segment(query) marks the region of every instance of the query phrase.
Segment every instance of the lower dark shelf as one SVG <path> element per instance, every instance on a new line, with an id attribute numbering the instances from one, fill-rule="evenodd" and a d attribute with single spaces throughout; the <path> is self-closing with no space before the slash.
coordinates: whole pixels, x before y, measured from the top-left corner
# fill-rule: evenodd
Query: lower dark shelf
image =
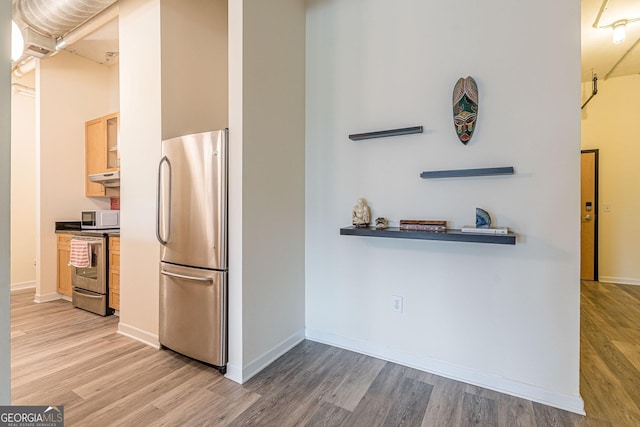
<path id="1" fill-rule="evenodd" d="M 385 229 L 376 229 L 372 227 L 366 228 L 358 228 L 351 226 L 340 229 L 340 235 L 347 235 L 394 238 L 415 239 L 482 243 L 516 245 L 516 236 L 512 231 L 505 235 L 464 233 L 457 229 L 449 229 L 445 232 L 414 231 L 412 230 L 401 230 L 397 227 L 389 227 Z"/>

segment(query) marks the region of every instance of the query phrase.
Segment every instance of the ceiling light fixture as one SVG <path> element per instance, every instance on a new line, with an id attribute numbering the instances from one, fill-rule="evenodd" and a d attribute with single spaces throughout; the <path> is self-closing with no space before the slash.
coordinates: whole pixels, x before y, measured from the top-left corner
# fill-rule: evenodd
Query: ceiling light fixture
<path id="1" fill-rule="evenodd" d="M 613 34 L 613 43 L 618 44 L 622 43 L 625 39 L 626 35 L 626 30 L 627 20 L 619 20 L 612 24 Z"/>
<path id="2" fill-rule="evenodd" d="M 610 24 L 602 25 L 600 23 L 602 16 L 607 9 L 610 0 L 603 0 L 603 1 L 595 20 L 593 24 L 593 28 L 600 29 L 611 28 L 613 31 L 613 43 L 618 44 L 622 43 L 625 39 L 626 35 L 626 25 L 635 22 L 640 21 L 640 17 L 637 17 L 629 19 L 621 19 L 614 22 Z"/>

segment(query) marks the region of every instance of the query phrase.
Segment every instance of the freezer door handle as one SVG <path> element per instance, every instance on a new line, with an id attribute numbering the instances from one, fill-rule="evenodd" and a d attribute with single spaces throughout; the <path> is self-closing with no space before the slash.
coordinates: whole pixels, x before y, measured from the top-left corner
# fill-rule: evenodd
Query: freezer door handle
<path id="1" fill-rule="evenodd" d="M 174 273 L 169 272 L 164 270 L 161 270 L 161 274 L 172 277 L 176 278 L 189 280 L 203 282 L 213 282 L 213 278 L 209 277 L 198 277 L 190 276 Z"/>
<path id="2" fill-rule="evenodd" d="M 171 208 L 172 202 L 171 198 L 172 186 L 172 173 L 171 164 L 168 158 L 164 156 L 159 163 L 158 169 L 157 192 L 156 230 L 156 235 L 158 240 L 162 245 L 166 245 L 171 235 Z M 167 163 L 169 173 L 168 182 L 169 189 L 168 194 L 168 232 L 165 240 L 161 234 L 161 203 L 164 199 L 161 197 L 162 185 L 162 167 L 165 162 Z M 164 224 L 165 219 L 163 214 L 162 221 Z"/>

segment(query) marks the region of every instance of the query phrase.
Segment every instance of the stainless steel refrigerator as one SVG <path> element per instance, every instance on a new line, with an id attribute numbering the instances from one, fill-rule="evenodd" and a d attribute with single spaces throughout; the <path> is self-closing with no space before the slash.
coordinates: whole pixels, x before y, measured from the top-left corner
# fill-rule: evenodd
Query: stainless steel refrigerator
<path id="1" fill-rule="evenodd" d="M 157 237 L 161 245 L 160 282 L 160 314 L 159 339 L 162 346 L 214 366 L 223 373 L 226 373 L 227 355 L 227 186 L 227 151 L 228 129 L 173 138 L 162 142 L 162 154 L 158 169 L 157 213 Z"/>

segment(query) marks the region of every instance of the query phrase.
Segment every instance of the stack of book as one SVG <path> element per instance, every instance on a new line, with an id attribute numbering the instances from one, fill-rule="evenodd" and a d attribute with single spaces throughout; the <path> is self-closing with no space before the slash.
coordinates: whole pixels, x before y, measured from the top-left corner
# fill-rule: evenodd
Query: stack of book
<path id="1" fill-rule="evenodd" d="M 504 235 L 508 234 L 508 227 L 496 227 L 482 228 L 474 226 L 464 226 L 461 228 L 461 232 L 466 233 L 486 234 L 495 235 Z"/>
<path id="2" fill-rule="evenodd" d="M 439 232 L 446 232 L 446 221 L 440 220 L 400 220 L 399 226 L 400 230 L 422 231 Z"/>

